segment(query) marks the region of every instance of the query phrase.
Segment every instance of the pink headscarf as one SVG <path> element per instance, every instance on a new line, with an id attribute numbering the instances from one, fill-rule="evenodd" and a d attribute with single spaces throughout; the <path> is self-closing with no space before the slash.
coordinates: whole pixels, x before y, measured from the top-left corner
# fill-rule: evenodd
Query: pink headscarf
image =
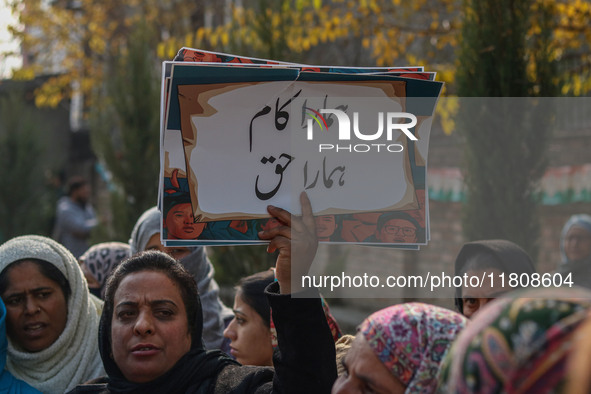
<path id="1" fill-rule="evenodd" d="M 405 303 L 383 309 L 371 315 L 360 325 L 359 330 L 373 351 L 382 362 L 400 382 L 407 386 L 406 393 L 432 393 L 437 386 L 437 377 L 441 361 L 450 347 L 452 342 L 468 322 L 466 318 L 453 311 L 432 305 L 421 303 Z"/>

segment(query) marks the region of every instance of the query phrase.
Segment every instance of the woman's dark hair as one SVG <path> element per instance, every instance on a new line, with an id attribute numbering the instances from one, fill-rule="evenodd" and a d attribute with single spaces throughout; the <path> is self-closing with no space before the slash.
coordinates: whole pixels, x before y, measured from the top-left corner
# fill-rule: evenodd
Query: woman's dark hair
<path id="1" fill-rule="evenodd" d="M 271 318 L 270 306 L 264 291 L 267 286 L 275 280 L 274 271 L 267 270 L 242 278 L 238 283 L 236 287 L 242 300 L 256 311 L 261 317 L 266 326 L 270 328 L 270 316 Z"/>
<path id="2" fill-rule="evenodd" d="M 68 300 L 71 294 L 71 288 L 68 281 L 60 270 L 56 266 L 46 261 L 38 259 L 29 258 L 18 260 L 8 265 L 0 274 L 0 294 L 4 294 L 9 285 L 8 280 L 8 274 L 11 269 L 25 262 L 31 262 L 36 265 L 40 273 L 47 278 L 57 283 L 61 289 L 66 300 Z"/>
<path id="3" fill-rule="evenodd" d="M 197 313 L 201 314 L 201 306 L 196 283 L 192 275 L 188 273 L 178 261 L 166 254 L 158 251 L 145 251 L 137 254 L 119 264 L 107 281 L 105 291 L 105 301 L 103 314 L 108 317 L 113 315 L 114 305 L 114 295 L 122 280 L 127 276 L 133 273 L 144 271 L 151 271 L 160 272 L 167 276 L 174 284 L 178 286 L 185 308 L 190 333 L 195 336 L 194 329 L 198 318 Z M 192 340 L 201 342 L 201 333 L 198 332 L 199 337 Z"/>
<path id="4" fill-rule="evenodd" d="M 483 271 L 487 269 L 498 269 L 504 271 L 505 268 L 502 263 L 495 257 L 493 253 L 485 250 L 476 250 L 464 256 L 464 263 L 461 267 L 457 275 L 462 275 L 470 271 Z M 478 257 L 477 259 L 473 257 Z"/>
<path id="5" fill-rule="evenodd" d="M 499 239 L 492 239 L 469 242 L 463 245 L 458 254 L 454 266 L 455 275 L 462 275 L 472 270 L 477 271 L 483 271 L 487 269 L 496 268 L 505 273 L 510 274 L 514 273 L 519 275 L 523 273 L 532 274 L 536 272 L 533 262 L 527 253 L 519 246 L 511 241 Z M 459 312 L 463 314 L 462 288 L 457 286 L 456 291 L 455 303 Z M 474 256 L 480 256 L 476 260 Z"/>

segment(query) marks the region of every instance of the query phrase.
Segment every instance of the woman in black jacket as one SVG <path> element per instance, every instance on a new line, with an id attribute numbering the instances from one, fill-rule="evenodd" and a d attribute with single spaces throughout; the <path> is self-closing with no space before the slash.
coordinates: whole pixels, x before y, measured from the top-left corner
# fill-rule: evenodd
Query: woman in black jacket
<path id="1" fill-rule="evenodd" d="M 261 234 L 261 238 L 270 240 L 269 251 L 279 250 L 276 268 L 278 281 L 270 285 L 266 291 L 272 309 L 278 335 L 279 351 L 274 354 L 274 368 L 242 366 L 220 351 L 204 350 L 201 337 L 202 325 L 201 308 L 194 280 L 177 261 L 160 252 L 146 252 L 121 263 L 107 283 L 104 310 L 99 329 L 99 346 L 107 377 L 77 387 L 72 393 L 318 393 L 329 393 L 336 376 L 335 349 L 317 291 L 313 289 L 304 290 L 291 288 L 292 254 L 299 259 L 294 272 L 307 272 L 317 248 L 311 209 L 307 196 L 302 195 L 303 218 L 293 217 L 288 212 L 271 206 L 268 211 L 282 222 L 282 226 Z M 291 297 L 296 291 L 313 298 Z"/>

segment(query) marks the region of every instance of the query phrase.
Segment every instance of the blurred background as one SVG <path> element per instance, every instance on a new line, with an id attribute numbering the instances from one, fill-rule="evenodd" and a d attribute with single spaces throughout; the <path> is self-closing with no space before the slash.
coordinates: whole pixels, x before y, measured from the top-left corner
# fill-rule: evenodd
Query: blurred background
<path id="1" fill-rule="evenodd" d="M 318 0 L 0 0 L 0 242 L 22 234 L 51 234 L 57 199 L 63 195 L 66 179 L 79 174 L 92 181 L 92 202 L 102 223 L 95 229 L 91 243 L 112 240 L 127 242 L 135 221 L 144 210 L 156 204 L 158 187 L 160 79 L 161 61 L 171 60 L 182 46 L 306 64 L 357 66 L 423 66 L 445 82 L 444 97 L 589 97 L 591 86 L 591 1 L 578 0 L 416 0 L 410 3 L 399 0 L 328 1 Z M 550 118 L 533 131 L 506 130 L 515 138 L 508 140 L 479 135 L 466 124 L 456 124 L 457 101 L 441 99 L 432 129 L 429 157 L 429 202 L 431 242 L 419 252 L 387 250 L 367 254 L 364 247 L 321 246 L 321 254 L 338 272 L 416 273 L 429 269 L 450 269 L 462 242 L 485 238 L 504 238 L 516 241 L 532 255 L 540 272 L 552 271 L 558 263 L 560 228 L 572 213 L 591 212 L 591 129 L 588 110 L 579 104 L 560 122 Z M 219 284 L 232 287 L 240 277 L 269 267 L 273 263 L 263 247 L 224 247 L 209 247 Z M 353 327 L 368 312 L 396 302 L 392 298 L 369 298 L 359 299 L 333 298 L 335 313 Z M 450 300 L 436 300 L 440 304 L 453 307 Z"/>

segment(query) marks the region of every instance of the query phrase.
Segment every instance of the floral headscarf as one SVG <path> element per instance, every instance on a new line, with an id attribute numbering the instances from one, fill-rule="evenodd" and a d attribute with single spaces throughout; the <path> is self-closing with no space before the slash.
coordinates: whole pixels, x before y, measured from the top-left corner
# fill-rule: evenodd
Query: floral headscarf
<path id="1" fill-rule="evenodd" d="M 422 303 L 406 303 L 389 307 L 372 314 L 360 325 L 359 330 L 363 335 L 370 347 L 382 362 L 400 382 L 406 386 L 406 393 L 432 393 L 437 386 L 437 377 L 441 361 L 447 352 L 455 338 L 466 325 L 468 321 L 465 317 L 453 311 L 436 306 Z"/>
<path id="2" fill-rule="evenodd" d="M 441 393 L 544 393 L 553 392 L 564 384 L 566 361 L 572 345 L 575 330 L 584 320 L 591 305 L 591 292 L 579 288 L 565 289 L 530 289 L 514 292 L 510 298 L 499 298 L 487 305 L 461 334 L 444 360 L 441 373 L 441 385 L 439 389 Z"/>

